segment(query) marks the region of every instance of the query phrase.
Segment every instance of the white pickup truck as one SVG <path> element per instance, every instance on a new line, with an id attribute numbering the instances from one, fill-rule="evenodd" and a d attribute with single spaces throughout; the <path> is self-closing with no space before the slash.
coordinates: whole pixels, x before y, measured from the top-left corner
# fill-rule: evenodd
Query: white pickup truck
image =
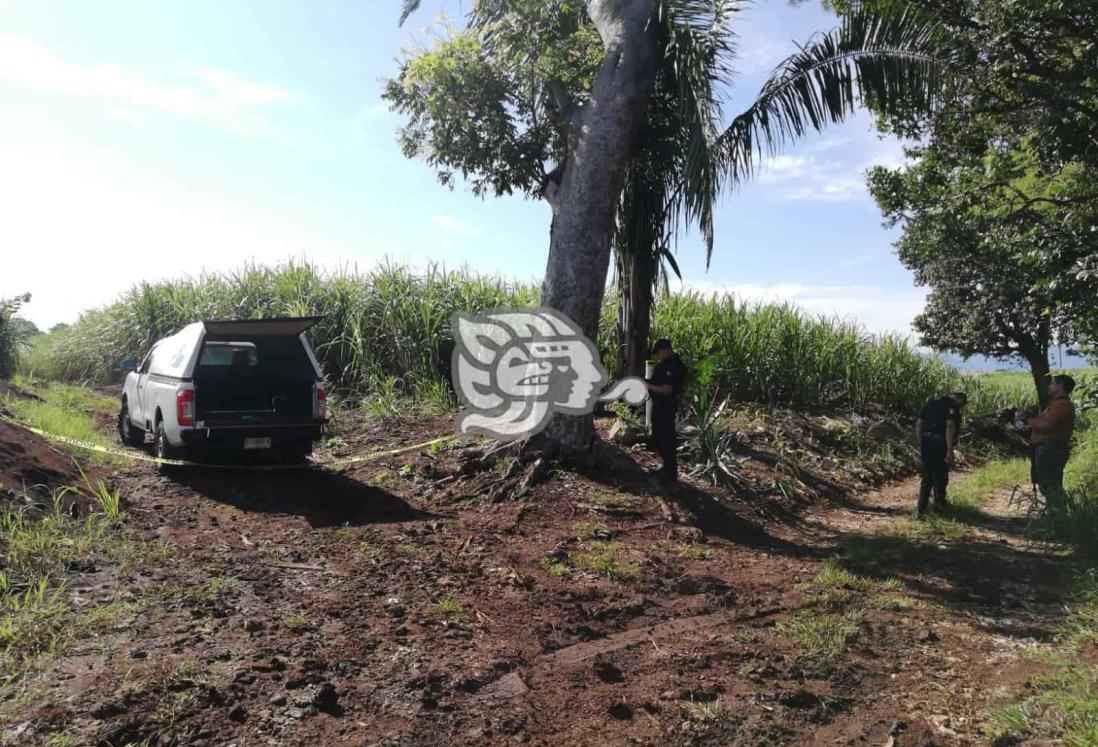
<path id="1" fill-rule="evenodd" d="M 286 318 L 282 319 L 209 321 L 195 323 L 155 343 L 139 366 L 130 360 L 122 365 L 126 373 L 118 418 L 119 437 L 126 445 L 141 446 L 150 435 L 158 458 L 188 457 L 195 451 L 257 452 L 276 456 L 289 461 L 304 461 L 321 435 L 328 414 L 322 371 L 304 334 L 319 318 Z"/>

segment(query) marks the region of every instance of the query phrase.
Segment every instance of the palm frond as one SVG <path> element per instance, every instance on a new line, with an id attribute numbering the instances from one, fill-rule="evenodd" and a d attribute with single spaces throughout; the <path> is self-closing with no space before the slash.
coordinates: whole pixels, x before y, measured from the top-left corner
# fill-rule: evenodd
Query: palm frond
<path id="1" fill-rule="evenodd" d="M 411 14 L 417 11 L 421 4 L 422 0 L 403 0 L 402 11 L 399 20 L 399 25 L 402 26 Z"/>
<path id="2" fill-rule="evenodd" d="M 665 62 L 666 73 L 677 92 L 680 156 L 678 182 L 669 192 L 668 219 L 673 232 L 677 233 L 681 219 L 697 223 L 707 247 L 707 257 L 712 255 L 714 237 L 713 216 L 720 183 L 718 137 L 722 103 L 719 92 L 731 77 L 735 48 L 735 37 L 731 30 L 731 20 L 743 3 L 739 0 L 665 0 L 660 9 L 667 31 Z"/>
<path id="3" fill-rule="evenodd" d="M 844 17 L 842 25 L 833 32 L 815 38 L 776 68 L 753 104 L 735 119 L 718 139 L 723 174 L 733 185 L 753 176 L 758 157 L 777 154 L 784 145 L 812 130 L 820 130 L 828 124 L 842 122 L 861 102 L 883 111 L 897 111 L 905 107 L 929 108 L 937 105 L 946 75 L 945 62 L 935 54 L 939 25 L 922 13 L 906 9 L 882 14 L 860 11 Z"/>

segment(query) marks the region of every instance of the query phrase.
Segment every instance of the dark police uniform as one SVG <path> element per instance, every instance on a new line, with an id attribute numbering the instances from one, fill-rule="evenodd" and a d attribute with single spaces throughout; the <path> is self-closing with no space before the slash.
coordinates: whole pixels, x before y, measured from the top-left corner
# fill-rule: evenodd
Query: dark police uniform
<path id="1" fill-rule="evenodd" d="M 949 396 L 927 403 L 919 417 L 923 421 L 922 439 L 920 447 L 923 468 L 917 508 L 919 516 L 926 511 L 931 492 L 933 489 L 935 506 L 942 507 L 946 506 L 946 492 L 949 475 L 949 466 L 946 462 L 947 451 L 946 434 L 947 422 L 952 421 L 956 424 L 955 433 L 959 435 L 961 424 L 960 408 L 957 402 Z"/>
<path id="2" fill-rule="evenodd" d="M 654 385 L 672 385 L 672 395 L 662 395 L 650 391 L 652 402 L 652 436 L 653 444 L 663 463 L 659 474 L 666 479 L 677 480 L 678 475 L 677 460 L 677 439 L 675 423 L 679 397 L 686 374 L 686 367 L 678 355 L 674 353 L 656 366 L 650 379 Z"/>

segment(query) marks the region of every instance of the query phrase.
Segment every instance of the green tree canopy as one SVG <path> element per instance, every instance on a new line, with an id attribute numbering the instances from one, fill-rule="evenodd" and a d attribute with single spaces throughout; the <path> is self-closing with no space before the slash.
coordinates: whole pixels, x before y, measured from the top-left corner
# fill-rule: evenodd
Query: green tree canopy
<path id="1" fill-rule="evenodd" d="M 908 153 L 920 162 L 916 168 L 891 174 L 878 170 L 870 176 L 871 188 L 889 222 L 905 225 L 899 255 L 932 290 L 930 304 L 918 325 L 928 342 L 961 352 L 1000 356 L 1018 353 L 1016 332 L 1008 343 L 994 315 L 1021 314 L 1024 329 L 1046 328 L 1055 340 L 1093 344 L 1098 335 L 1098 223 L 1098 5 L 1092 2 L 972 0 L 920 0 L 919 5 L 936 15 L 946 32 L 941 38 L 958 70 L 939 110 L 916 108 L 880 116 L 884 127 L 922 142 Z M 973 305 L 1002 304 L 994 313 L 989 305 L 981 324 L 973 324 Z M 866 4 L 835 3 L 842 12 L 864 12 Z M 879 11 L 896 5 L 895 0 L 868 0 Z M 947 259 L 955 265 L 945 272 Z"/>

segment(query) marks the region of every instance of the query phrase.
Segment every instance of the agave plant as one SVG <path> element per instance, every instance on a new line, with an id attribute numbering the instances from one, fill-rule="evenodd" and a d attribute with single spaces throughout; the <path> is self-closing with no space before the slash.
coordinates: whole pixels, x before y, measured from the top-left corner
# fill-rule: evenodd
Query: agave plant
<path id="1" fill-rule="evenodd" d="M 680 449 L 691 466 L 691 474 L 704 477 L 716 485 L 729 485 L 734 484 L 743 461 L 735 455 L 736 440 L 733 434 L 719 422 L 730 401 L 729 395 L 721 396 L 708 389 L 701 389 L 693 396 L 689 407 L 687 420 L 682 429 L 684 442 Z"/>

